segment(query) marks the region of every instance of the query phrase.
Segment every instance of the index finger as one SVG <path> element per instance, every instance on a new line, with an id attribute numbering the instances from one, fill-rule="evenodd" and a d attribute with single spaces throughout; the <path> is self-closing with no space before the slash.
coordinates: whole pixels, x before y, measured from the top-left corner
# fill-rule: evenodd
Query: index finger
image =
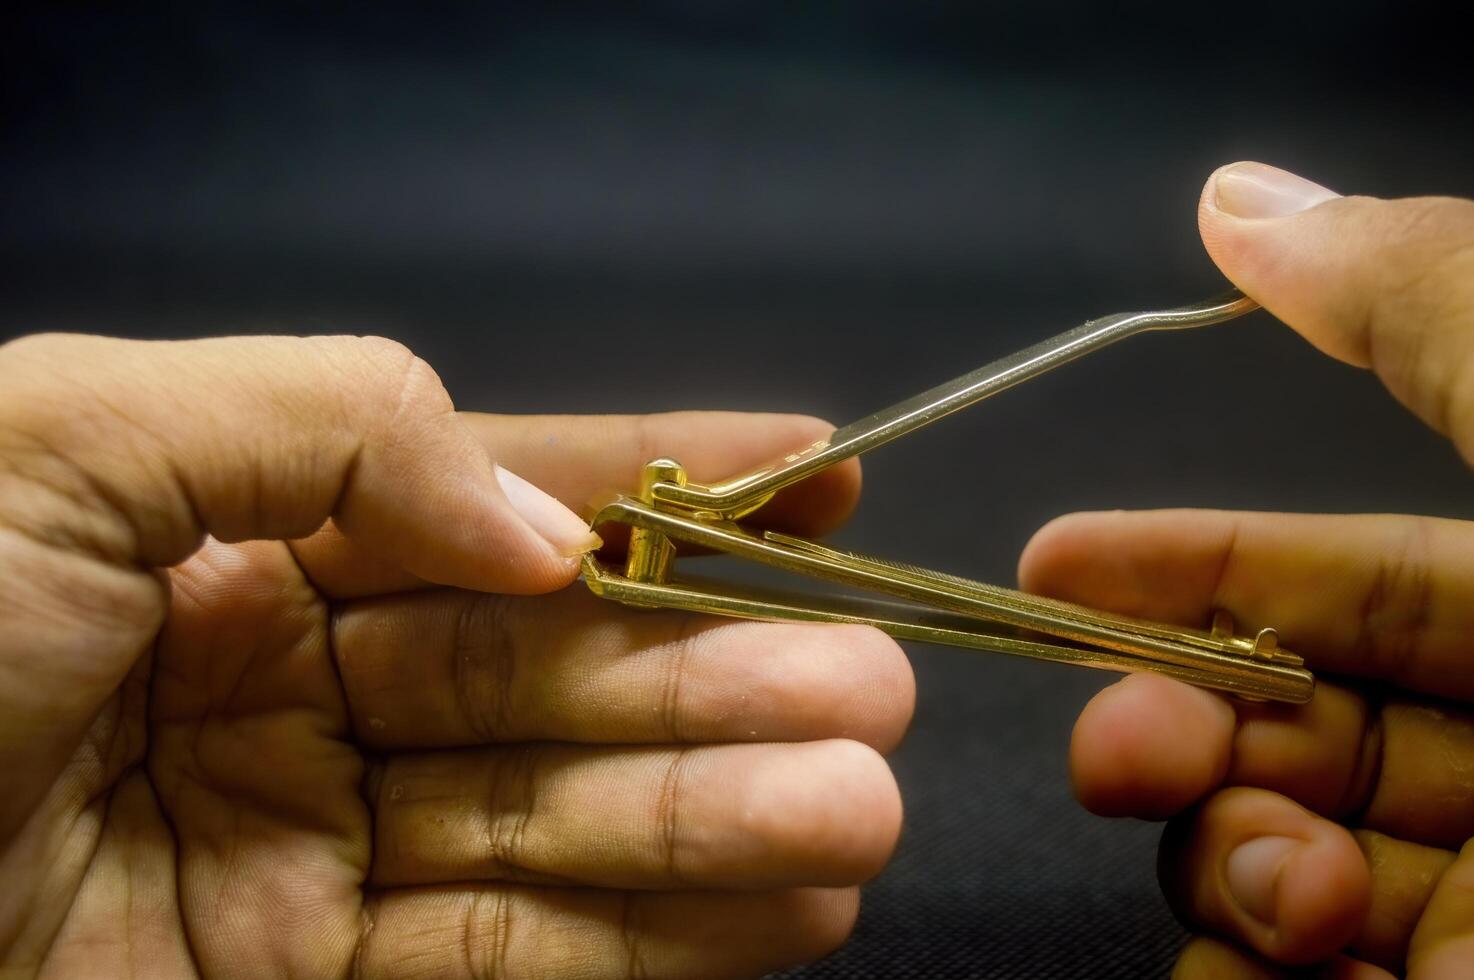
<path id="1" fill-rule="evenodd" d="M 1204 627 L 1215 609 L 1226 609 L 1245 628 L 1275 627 L 1283 645 L 1305 656 L 1312 669 L 1379 679 L 1440 696 L 1474 701 L 1474 663 L 1469 656 L 1469 637 L 1474 634 L 1474 527 L 1462 521 L 1387 515 L 1303 515 L 1186 510 L 1073 514 L 1049 523 L 1037 533 L 1020 558 L 1019 577 L 1024 589 L 1146 618 Z"/>

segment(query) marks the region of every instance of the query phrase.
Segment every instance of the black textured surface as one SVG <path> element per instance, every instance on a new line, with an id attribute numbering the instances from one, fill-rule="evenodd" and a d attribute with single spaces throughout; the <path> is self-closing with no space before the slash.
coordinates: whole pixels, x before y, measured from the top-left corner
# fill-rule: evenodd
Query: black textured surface
<path id="1" fill-rule="evenodd" d="M 331 14 L 199 6 L 156 17 L 97 13 L 81 6 L 4 14 L 0 250 L 0 337 L 34 329 L 87 329 L 149 337 L 251 331 L 384 333 L 406 341 L 438 367 L 461 406 L 494 411 L 642 411 L 690 407 L 801 410 L 845 421 L 1096 313 L 1193 299 L 1220 284 L 1195 237 L 1193 210 L 1200 182 L 1216 164 L 1247 156 L 1294 167 L 1342 191 L 1474 194 L 1474 120 L 1455 30 L 1411 4 L 1103 5 L 1080 2 L 1039 5 L 734 5 L 357 7 Z M 1032 529 L 1075 508 L 1195 505 L 1314 510 L 1402 510 L 1474 517 L 1469 479 L 1446 446 L 1388 400 L 1370 377 L 1326 361 L 1262 313 L 1228 328 L 1134 340 L 880 452 L 867 462 L 866 499 L 843 544 L 1003 582 Z M 1104 676 L 938 650 L 917 650 L 918 722 L 894 763 L 906 797 L 907 827 L 895 865 L 869 888 L 855 942 L 801 977 L 1147 977 L 1165 974 L 1182 936 L 1154 888 L 1154 826 L 1091 819 L 1070 802 L 1063 761 L 1072 716 Z M 922 467 L 928 506 L 916 506 Z"/>

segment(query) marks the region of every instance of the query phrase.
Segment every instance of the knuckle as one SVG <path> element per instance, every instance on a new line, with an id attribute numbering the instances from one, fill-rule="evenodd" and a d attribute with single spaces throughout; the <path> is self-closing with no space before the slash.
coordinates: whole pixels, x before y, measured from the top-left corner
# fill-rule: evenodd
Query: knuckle
<path id="1" fill-rule="evenodd" d="M 515 877 L 526 866 L 530 840 L 529 829 L 536 831 L 538 792 L 543 770 L 543 750 L 529 744 L 500 757 L 488 768 L 487 807 L 491 817 L 486 833 L 486 841 L 491 857 L 504 873 Z"/>
<path id="2" fill-rule="evenodd" d="M 387 423 L 391 426 L 417 416 L 433 416 L 445 414 L 453 410 L 451 399 L 440 378 L 431 365 L 400 341 L 380 336 L 346 338 L 355 359 L 362 365 L 367 389 L 380 408 Z"/>
<path id="3" fill-rule="evenodd" d="M 1456 198 L 1432 196 L 1381 202 L 1391 216 L 1386 225 L 1386 241 L 1396 247 L 1412 250 L 1415 255 L 1423 249 L 1442 252 L 1467 246 L 1474 237 L 1474 201 Z"/>
<path id="4" fill-rule="evenodd" d="M 392 338 L 374 335 L 344 338 L 333 338 L 331 342 L 347 344 L 369 366 L 377 372 L 391 374 L 401 371 L 404 366 L 416 358 L 414 352 L 405 344 Z"/>
<path id="5" fill-rule="evenodd" d="M 650 975 L 644 959 L 642 938 L 644 927 L 642 920 L 643 897 L 634 892 L 624 892 L 621 898 L 621 907 L 618 936 L 624 952 L 625 964 L 623 974 L 629 980 L 644 980 Z"/>
<path id="6" fill-rule="evenodd" d="M 1385 214 L 1375 252 L 1379 288 L 1372 307 L 1373 324 L 1386 328 L 1416 318 L 1426 321 L 1450 312 L 1467 298 L 1469 274 L 1474 267 L 1474 202 L 1443 198 L 1422 198 L 1382 203 Z"/>
<path id="7" fill-rule="evenodd" d="M 659 696 L 659 713 L 661 730 L 664 738 L 671 743 L 680 744 L 685 742 L 687 725 L 683 713 L 683 701 L 682 694 L 694 655 L 698 646 L 705 642 L 702 634 L 696 629 L 694 617 L 684 616 L 678 621 L 677 634 L 669 645 L 663 682 Z"/>
<path id="8" fill-rule="evenodd" d="M 685 881 L 685 869 L 688 865 L 687 854 L 691 849 L 683 838 L 684 776 L 690 757 L 690 751 L 684 747 L 671 752 L 666 770 L 660 782 L 656 803 L 655 826 L 660 834 L 659 851 L 663 870 L 670 881 L 679 883 Z"/>
<path id="9" fill-rule="evenodd" d="M 1368 354 L 1375 370 L 1437 428 L 1448 432 L 1460 407 L 1474 354 L 1458 328 L 1474 324 L 1474 202 L 1450 198 L 1429 198 L 1374 202 L 1367 213 L 1372 238 L 1370 279 L 1371 289 L 1365 310 Z"/>
<path id="10" fill-rule="evenodd" d="M 470 980 L 503 980 L 513 975 L 508 969 L 508 949 L 513 940 L 514 916 L 513 905 L 516 897 L 506 889 L 472 891 L 467 905 L 461 932 L 461 944 L 465 952 L 465 960 Z"/>
<path id="11" fill-rule="evenodd" d="M 508 739 L 512 726 L 511 703 L 518 662 L 517 632 L 511 624 L 512 600 L 504 596 L 487 594 L 468 597 L 462 604 L 455 620 L 449 654 L 453 659 L 451 674 L 454 679 L 457 703 L 467 728 L 480 743 L 490 743 Z"/>
<path id="12" fill-rule="evenodd" d="M 1434 531 L 1429 518 L 1409 516 L 1398 518 L 1395 544 L 1379 552 L 1376 569 L 1356 617 L 1357 633 L 1353 649 L 1381 675 L 1397 683 L 1413 672 L 1432 614 L 1433 571 L 1430 552 Z"/>

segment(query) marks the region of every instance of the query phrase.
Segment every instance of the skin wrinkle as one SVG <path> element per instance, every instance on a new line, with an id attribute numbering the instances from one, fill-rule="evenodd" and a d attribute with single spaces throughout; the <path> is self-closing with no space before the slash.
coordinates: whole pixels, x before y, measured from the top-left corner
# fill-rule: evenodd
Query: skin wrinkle
<path id="1" fill-rule="evenodd" d="M 183 758 L 192 759 L 201 772 L 193 773 L 188 765 L 175 766 L 176 775 L 195 788 L 222 801 L 234 824 L 234 831 L 224 836 L 229 849 L 216 855 L 216 861 L 228 870 L 239 860 L 238 846 L 242 838 L 242 801 L 249 804 L 254 814 L 292 826 L 303 826 L 334 836 L 340 831 L 331 817 L 319 822 L 309 820 L 311 807 L 298 813 L 287 801 L 251 796 L 238 797 L 233 788 L 208 774 L 207 754 L 201 749 L 207 731 L 230 732 L 241 720 L 277 716 L 287 712 L 305 711 L 314 720 L 323 714 L 322 706 L 310 702 L 300 705 L 279 704 L 264 712 L 235 710 L 242 684 L 253 675 L 258 658 L 266 652 L 262 645 L 252 645 L 223 699 L 208 699 L 194 720 L 193 748 Z M 289 634 L 269 651 L 275 658 L 294 659 L 306 654 L 314 658 L 326 656 L 335 671 L 327 625 L 329 606 L 307 582 L 305 576 L 281 584 L 272 592 L 273 620 L 288 627 Z M 208 613 L 214 603 L 230 598 L 230 592 L 205 597 L 188 589 L 190 575 L 175 575 L 182 584 L 182 599 L 193 604 L 199 611 Z M 203 556 L 200 561 L 213 580 L 229 580 L 230 566 L 221 567 Z M 315 732 L 322 737 L 342 742 L 341 725 L 334 724 Z M 269 558 L 280 558 L 284 549 L 289 567 L 298 567 L 289 549 L 280 544 L 269 553 Z M 335 708 L 339 716 L 347 713 L 339 683 Z M 187 808 L 189 804 L 182 797 L 187 785 L 174 792 L 176 807 Z M 211 918 L 219 922 L 229 917 L 220 909 Z M 172 657 L 161 658 L 167 672 Z M 223 906 L 225 901 L 218 892 L 215 901 Z M 196 944 L 191 940 L 191 956 Z M 190 930 L 185 916 L 187 937 Z"/>
<path id="2" fill-rule="evenodd" d="M 494 864 L 493 875 L 535 871 L 524 861 L 527 824 L 532 816 L 537 794 L 536 777 L 542 755 L 541 749 L 532 744 L 526 744 L 488 765 L 488 783 L 486 791 L 488 823 L 486 833 L 486 842 Z M 517 796 L 509 796 L 509 788 L 516 785 Z"/>
<path id="3" fill-rule="evenodd" d="M 386 777 L 393 760 L 378 758 L 370 760 L 366 758 L 361 786 L 361 793 L 367 806 L 369 819 L 369 838 L 373 843 L 368 872 L 365 878 L 365 883 L 378 880 L 378 869 L 384 856 L 397 856 L 397 838 L 389 834 L 382 834 L 383 822 L 379 820 L 379 811 L 386 806 L 383 795 L 390 784 Z M 366 915 L 369 903 L 365 900 L 363 907 Z"/>
<path id="4" fill-rule="evenodd" d="M 1395 213 L 1402 219 L 1390 246 L 1383 246 L 1395 256 L 1390 261 L 1378 262 L 1374 268 L 1380 287 L 1373 292 L 1361 329 L 1366 339 L 1368 358 L 1378 376 L 1438 431 L 1453 436 L 1457 404 L 1453 400 L 1458 385 L 1450 384 L 1447 371 L 1467 371 L 1470 358 L 1447 357 L 1447 351 L 1439 351 L 1437 363 L 1449 366 L 1434 375 L 1443 381 L 1425 385 L 1411 383 L 1418 377 L 1428 378 L 1425 368 L 1431 353 L 1429 331 L 1434 321 L 1458 322 L 1458 318 L 1436 309 L 1431 315 L 1422 309 L 1452 283 L 1462 282 L 1467 270 L 1459 268 L 1474 256 L 1474 244 L 1467 240 L 1468 232 L 1461 227 L 1450 227 L 1448 199 L 1430 198 L 1401 203 Z M 1389 365 L 1385 337 L 1399 353 Z M 1408 321 L 1425 324 L 1425 329 L 1407 329 Z M 1474 205 L 1463 210 L 1464 215 L 1474 216 Z M 1474 447 L 1461 448 L 1467 460 Z M 1457 335 L 1447 331 L 1440 337 L 1445 340 Z"/>
<path id="5" fill-rule="evenodd" d="M 347 456 L 340 465 L 338 477 L 338 491 L 330 505 L 329 515 L 338 515 L 343 512 L 347 500 L 357 490 L 363 456 L 366 444 L 364 436 L 355 431 L 355 438 L 348 451 Z M 303 567 L 303 578 L 312 583 L 311 577 Z M 322 595 L 327 596 L 326 590 L 319 589 Z"/>
<path id="6" fill-rule="evenodd" d="M 1400 521 L 1399 549 L 1393 559 L 1385 550 L 1378 552 L 1376 570 L 1366 596 L 1358 609 L 1356 634 L 1351 646 L 1357 659 L 1373 665 L 1375 674 L 1399 686 L 1405 686 L 1409 677 L 1415 676 L 1418 652 L 1425 647 L 1427 625 L 1431 618 L 1432 577 L 1430 523 L 1426 518 L 1409 517 Z M 1399 614 L 1392 623 L 1386 622 L 1394 612 Z"/>
<path id="7" fill-rule="evenodd" d="M 636 416 L 637 420 L 634 427 L 635 441 L 639 452 L 634 458 L 644 461 L 651 460 L 663 456 L 665 450 L 660 444 L 655 422 L 656 416 L 650 415 Z"/>
<path id="8" fill-rule="evenodd" d="M 358 440 L 360 449 L 370 441 L 389 450 L 402 442 L 407 429 L 418 435 L 432 424 L 442 422 L 447 418 L 457 422 L 453 401 L 434 369 L 404 345 L 396 341 L 376 337 L 366 339 L 366 350 L 384 350 L 376 358 L 403 361 L 386 372 L 376 371 L 372 376 L 376 378 L 392 378 L 396 381 L 392 411 L 383 412 L 375 419 L 371 438 Z M 340 497 L 346 502 L 348 485 L 345 480 Z M 413 424 L 404 423 L 407 416 Z M 341 513 L 341 508 L 331 513 Z"/>
<path id="9" fill-rule="evenodd" d="M 492 960 L 496 968 L 487 974 L 487 980 L 506 980 L 513 975 L 508 967 L 512 930 L 512 894 L 506 890 L 500 889 L 492 891 L 494 932 L 496 936 L 496 944 Z M 478 893 L 478 901 L 486 893 Z"/>
<path id="10" fill-rule="evenodd" d="M 689 616 L 683 616 L 678 619 L 677 631 L 671 644 L 672 654 L 668 662 L 665 680 L 662 690 L 662 715 L 665 732 L 670 743 L 682 744 L 686 741 L 682 732 L 680 707 L 687 666 L 687 659 L 692 647 L 704 634 L 695 628 L 696 618 Z"/>
<path id="11" fill-rule="evenodd" d="M 137 528 L 128 520 L 121 505 L 92 474 L 58 451 L 45 435 L 9 427 L 8 435 L 22 437 L 30 443 L 29 452 L 60 465 L 63 473 L 71 476 L 72 480 L 51 476 L 44 465 L 22 469 L 14 460 L 15 447 L 7 447 L 3 457 L 5 470 L 22 481 L 49 492 L 74 507 L 80 514 L 95 516 L 102 526 L 91 543 L 77 534 L 77 522 L 48 520 L 39 528 L 26 521 L 12 521 L 6 516 L 0 516 L 9 525 L 33 539 L 64 550 L 90 553 L 107 563 L 130 568 L 135 567 L 133 557 L 139 553 Z M 121 546 L 110 547 L 103 543 L 108 529 L 123 532 Z M 90 528 L 95 522 L 82 520 Z"/>
<path id="12" fill-rule="evenodd" d="M 1240 523 L 1237 517 L 1228 522 L 1228 527 L 1224 533 L 1225 541 L 1221 548 L 1222 557 L 1212 580 L 1213 583 L 1207 594 L 1210 596 L 1208 614 L 1212 615 L 1213 611 L 1223 607 L 1222 591 L 1234 563 L 1239 543 Z"/>
<path id="13" fill-rule="evenodd" d="M 664 863 L 667 875 L 670 881 L 683 885 L 689 884 L 683 872 L 678 869 L 678 802 L 684 769 L 689 757 L 690 746 L 678 746 L 674 751 L 662 784 L 657 806 L 657 825 L 662 829 L 662 843 L 664 850 Z"/>
<path id="14" fill-rule="evenodd" d="M 343 980 L 365 980 L 364 965 L 364 957 L 374 929 L 377 904 L 377 896 L 369 894 L 365 888 L 364 898 L 360 907 L 359 933 L 353 952 L 343 975 Z"/>
<path id="15" fill-rule="evenodd" d="M 1382 704 L 1373 705 L 1368 701 L 1362 700 L 1367 719 L 1358 750 L 1358 756 L 1345 792 L 1335 811 L 1348 826 L 1359 824 L 1365 812 L 1372 802 L 1381 777 L 1384 754 L 1384 741 L 1385 723 Z"/>
<path id="16" fill-rule="evenodd" d="M 104 832 L 103 819 L 97 819 L 99 810 L 105 811 L 112 794 L 112 786 L 106 786 L 100 793 L 87 795 L 85 803 L 69 813 L 67 828 L 57 839 L 69 843 L 84 825 L 94 825 L 91 830 L 85 831 L 88 837 L 86 859 L 76 863 L 76 888 L 80 887 L 100 848 Z M 66 915 L 58 916 L 44 942 L 38 947 L 42 958 L 29 965 L 37 972 L 41 969 L 54 940 L 65 924 Z M 23 923 L 18 923 L 21 927 L 12 939 L 20 938 L 26 931 L 25 926 L 34 920 L 35 911 L 31 910 L 33 918 Z M 8 960 L 9 946 L 8 942 L 4 950 Z"/>
<path id="17" fill-rule="evenodd" d="M 197 951 L 197 940 L 184 913 L 184 863 L 182 857 L 182 837 L 172 815 L 164 804 L 164 796 L 155 780 L 154 768 L 147 759 L 139 766 L 147 786 L 155 801 L 155 811 L 164 825 L 171 852 L 171 860 L 173 872 L 173 899 L 179 925 L 181 939 L 191 967 L 197 977 L 202 976 L 199 964 L 203 961 Z M 161 675 L 161 671 L 150 671 L 150 705 L 154 704 L 153 687 Z"/>
<path id="18" fill-rule="evenodd" d="M 169 559 L 159 563 L 165 564 L 181 560 L 198 549 L 205 536 L 207 527 L 197 498 L 173 454 L 160 448 L 168 445 L 168 441 L 138 418 L 110 400 L 104 386 L 84 389 L 78 402 L 95 403 L 113 417 L 123 434 L 140 434 L 148 440 L 150 452 L 140 449 L 134 452 L 135 458 L 163 459 L 177 502 L 189 516 L 190 526 L 181 529 L 177 524 L 178 506 L 159 508 L 160 527 L 171 530 L 172 547 L 165 549 Z M 48 446 L 53 454 L 76 470 L 88 487 L 124 525 L 130 533 L 132 544 L 128 554 L 129 563 L 138 563 L 145 537 L 139 518 L 124 502 L 128 497 L 53 446 Z"/>
<path id="19" fill-rule="evenodd" d="M 138 972 L 136 968 L 137 958 L 137 952 L 134 948 L 134 919 L 136 911 L 133 878 L 130 873 L 123 876 L 124 900 L 124 943 L 127 954 L 130 974 L 137 976 Z M 114 783 L 114 788 L 123 785 L 123 779 Z M 114 798 L 115 793 L 109 796 L 109 806 Z"/>
<path id="20" fill-rule="evenodd" d="M 340 708 L 346 723 L 339 739 L 351 749 L 355 747 L 351 707 L 347 703 L 347 688 L 343 681 L 337 648 L 338 609 L 313 582 L 290 544 L 282 543 L 289 561 L 309 593 L 315 596 L 316 604 L 323 610 L 322 621 L 319 625 L 323 635 L 324 653 L 335 682 L 335 690 L 341 699 Z M 371 762 L 364 754 L 358 783 L 363 816 L 367 823 L 366 838 L 370 843 L 370 849 L 359 878 L 359 906 L 358 935 L 354 943 L 353 955 L 344 971 L 345 978 L 358 974 L 360 956 L 372 926 L 372 914 L 365 899 L 363 890 L 370 878 L 377 850 L 378 812 L 373 800 L 365 791 Z"/>
<path id="21" fill-rule="evenodd" d="M 97 628 L 114 637 L 124 633 L 138 634 L 140 648 L 147 646 L 166 617 L 168 590 L 152 574 L 140 574 L 140 570 L 89 559 L 0 518 L 0 540 L 7 533 L 54 556 L 59 563 L 55 573 L 44 575 L 27 584 L 32 587 L 23 610 L 33 621 L 48 620 L 51 624 L 75 632 L 79 626 Z M 66 609 L 59 609 L 58 598 L 65 598 Z M 21 590 L 11 586 L 11 598 Z M 34 590 L 37 584 L 45 589 L 40 594 Z M 71 613 L 71 620 L 62 618 L 65 613 Z"/>
<path id="22" fill-rule="evenodd" d="M 480 928 L 479 906 L 483 899 L 484 893 L 474 892 L 467 903 L 465 915 L 462 927 L 463 935 L 464 964 L 467 977 L 476 980 L 484 976 L 489 978 L 498 974 L 490 972 L 484 972 L 476 970 L 474 952 L 481 948 L 476 942 Z M 499 949 L 502 943 L 497 943 Z M 506 973 L 503 969 L 500 973 Z"/>
<path id="23" fill-rule="evenodd" d="M 620 938 L 626 953 L 625 975 L 630 980 L 646 980 L 648 972 L 644 962 L 640 939 L 641 935 L 640 926 L 639 905 L 636 893 L 632 891 L 625 891 L 622 895 L 622 903 L 620 919 Z"/>
<path id="24" fill-rule="evenodd" d="M 512 695 L 520 654 L 517 641 L 518 633 L 509 620 L 516 612 L 511 597 L 483 593 L 461 604 L 456 617 L 450 654 L 454 658 L 451 672 L 455 680 L 455 699 L 478 743 L 489 744 L 505 741 L 513 737 Z"/>

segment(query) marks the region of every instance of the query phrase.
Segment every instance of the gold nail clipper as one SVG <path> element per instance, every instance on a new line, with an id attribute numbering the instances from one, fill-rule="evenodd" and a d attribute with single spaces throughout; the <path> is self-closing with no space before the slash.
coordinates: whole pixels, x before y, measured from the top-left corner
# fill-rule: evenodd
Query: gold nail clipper
<path id="1" fill-rule="evenodd" d="M 1315 681 L 1300 657 L 1278 646 L 1276 631 L 1265 628 L 1252 637 L 1237 636 L 1227 613 L 1217 612 L 1208 631 L 1172 626 L 1109 613 L 908 565 L 831 548 L 799 537 L 746 528 L 738 521 L 768 501 L 778 490 L 1135 333 L 1218 324 L 1257 309 L 1256 304 L 1236 290 L 1199 304 L 1158 312 L 1123 313 L 1092 320 L 839 429 L 826 438 L 749 472 L 709 485 L 692 482 L 678 462 L 663 457 L 645 464 L 637 496 L 611 495 L 594 503 L 593 527 L 622 523 L 631 530 L 623 575 L 591 554 L 583 558 L 583 579 L 595 594 L 636 607 L 663 607 L 749 619 L 872 624 L 894 637 L 1125 672 L 1149 671 L 1249 699 L 1304 703 L 1311 698 Z M 675 576 L 676 540 L 853 589 L 882 594 L 890 600 L 848 595 L 791 595 L 765 588 Z"/>

